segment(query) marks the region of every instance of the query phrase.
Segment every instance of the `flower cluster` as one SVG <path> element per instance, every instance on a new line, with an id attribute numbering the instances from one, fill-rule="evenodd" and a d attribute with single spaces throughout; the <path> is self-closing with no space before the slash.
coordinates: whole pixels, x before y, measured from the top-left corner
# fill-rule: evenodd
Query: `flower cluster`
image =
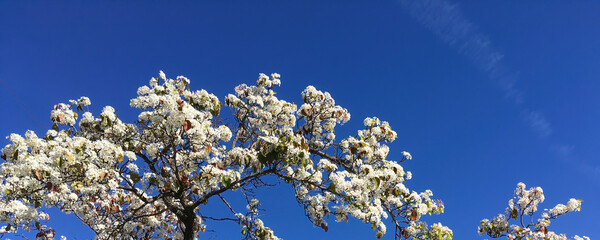
<path id="1" fill-rule="evenodd" d="M 302 96 L 304 103 L 297 112 L 300 119 L 304 119 L 304 124 L 299 128 L 304 132 L 305 136 L 309 141 L 309 145 L 313 148 L 318 149 L 322 149 L 328 147 L 335 139 L 334 129 L 338 123 L 346 123 L 350 118 L 350 113 L 344 108 L 335 105 L 335 101 L 328 92 L 324 92 L 317 90 L 314 86 L 309 86 L 302 92 Z"/>
<path id="2" fill-rule="evenodd" d="M 243 138 L 252 137 L 248 135 L 257 128 L 263 135 L 270 136 L 274 136 L 276 130 L 281 129 L 283 133 L 296 125 L 296 117 L 294 114 L 297 108 L 296 105 L 277 98 L 275 93 L 272 88 L 281 84 L 278 74 L 274 73 L 271 80 L 266 74 L 260 74 L 259 78 L 256 82 L 256 86 L 249 86 L 242 84 L 235 88 L 236 95 L 230 93 L 225 99 L 226 105 L 234 109 L 236 119 L 243 125 L 247 125 L 249 129 L 243 129 L 238 137 Z"/>
<path id="3" fill-rule="evenodd" d="M 568 240 L 565 234 L 557 234 L 548 230 L 551 219 L 555 219 L 559 216 L 568 212 L 579 211 L 581 206 L 582 200 L 570 199 L 566 205 L 560 204 L 549 210 L 545 210 L 540 217 L 535 223 L 532 217 L 537 210 L 539 204 L 543 202 L 545 198 L 541 187 L 533 187 L 527 190 L 524 183 L 519 183 L 515 191 L 515 197 L 509 200 L 508 205 L 504 214 L 499 214 L 491 220 L 487 219 L 483 219 L 478 228 L 479 234 L 486 234 L 491 237 L 496 238 L 504 236 L 511 240 L 516 239 L 545 240 L 549 239 L 556 240 Z M 576 235 L 573 239 L 578 240 L 590 239 L 587 237 L 580 237 Z M 509 224 L 510 219 L 514 219 L 519 224 Z M 524 221 L 525 217 L 529 217 L 531 221 Z"/>

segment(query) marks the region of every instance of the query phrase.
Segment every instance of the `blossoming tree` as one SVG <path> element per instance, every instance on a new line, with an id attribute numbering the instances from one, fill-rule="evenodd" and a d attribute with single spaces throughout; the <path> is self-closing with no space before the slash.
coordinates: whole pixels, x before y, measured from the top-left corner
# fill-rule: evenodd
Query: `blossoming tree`
<path id="1" fill-rule="evenodd" d="M 182 76 L 170 80 L 161 71 L 158 77 L 151 79 L 149 85 L 140 87 L 130 106 L 141 109 L 137 122 L 125 124 L 108 105 L 97 117 L 85 110 L 90 103 L 87 97 L 64 104 L 58 104 L 51 113 L 52 129 L 40 137 L 30 130 L 23 136 L 12 134 L 8 145 L 2 151 L 3 162 L 0 168 L 0 233 L 22 230 L 36 230 L 39 238 L 53 238 L 55 233 L 45 222 L 49 217 L 43 208 L 55 208 L 74 215 L 95 232 L 97 239 L 131 238 L 138 239 L 195 239 L 217 220 L 229 220 L 240 224 L 243 239 L 277 239 L 274 232 L 262 222 L 258 213 L 259 202 L 252 190 L 265 186 L 265 179 L 276 178 L 292 188 L 309 221 L 316 226 L 328 230 L 327 216 L 333 216 L 338 222 L 353 217 L 368 224 L 374 229 L 376 238 L 382 238 L 391 224 L 396 239 L 452 239 L 452 231 L 441 224 L 428 225 L 420 220 L 423 215 L 443 213 L 444 207 L 441 201 L 431 199 L 432 192 L 428 190 L 420 193 L 409 190 L 403 183 L 412 177 L 399 163 L 412 157 L 405 151 L 401 160 L 393 161 L 386 158 L 390 150 L 386 143 L 394 141 L 397 136 L 387 122 L 374 118 L 364 119 L 365 128 L 355 134 L 336 141 L 334 130 L 337 125 L 346 123 L 350 118 L 348 111 L 337 105 L 329 93 L 320 91 L 309 85 L 302 93 L 304 103 L 299 106 L 277 98 L 273 88 L 281 84 L 279 74 L 260 75 L 255 86 L 240 85 L 222 100 L 204 90 L 190 91 L 190 81 Z M 220 218 L 208 215 L 201 207 L 210 199 L 221 201 L 230 211 L 230 217 Z M 222 194 L 229 191 L 238 193 L 247 199 L 247 209 L 235 209 Z M 233 112 L 230 121 L 218 118 L 224 104 Z"/>
<path id="2" fill-rule="evenodd" d="M 571 198 L 566 205 L 560 204 L 549 210 L 545 210 L 537 221 L 534 221 L 533 216 L 537 209 L 539 203 L 543 202 L 545 198 L 541 187 L 534 187 L 527 190 L 525 184 L 519 183 L 515 191 L 515 197 L 508 202 L 509 206 L 505 209 L 505 214 L 499 214 L 491 220 L 487 219 L 482 220 L 478 229 L 480 235 L 485 234 L 493 238 L 505 237 L 511 240 L 520 239 L 535 240 L 567 240 L 566 234 L 557 234 L 547 230 L 551 219 L 555 219 L 559 216 L 569 212 L 580 211 L 582 201 Z M 589 240 L 589 237 L 580 237 L 575 235 L 573 240 Z M 509 226 L 509 222 L 512 219 L 518 223 Z"/>

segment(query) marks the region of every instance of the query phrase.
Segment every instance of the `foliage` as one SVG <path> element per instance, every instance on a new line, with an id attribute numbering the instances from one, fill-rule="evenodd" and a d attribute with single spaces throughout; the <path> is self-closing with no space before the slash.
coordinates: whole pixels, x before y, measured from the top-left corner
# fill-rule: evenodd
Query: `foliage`
<path id="1" fill-rule="evenodd" d="M 50 218 L 42 208 L 56 208 L 76 216 L 97 234 L 97 239 L 131 238 L 138 239 L 192 239 L 199 236 L 216 221 L 232 221 L 240 224 L 243 237 L 247 239 L 278 239 L 269 227 L 264 226 L 258 213 L 259 202 L 252 190 L 267 186 L 266 177 L 277 178 L 292 188 L 310 223 L 328 231 L 327 216 L 333 216 L 339 222 L 352 217 L 369 224 L 379 239 L 388 232 L 386 223 L 392 225 L 395 239 L 452 239 L 452 231 L 438 223 L 430 226 L 420 220 L 423 215 L 443 213 L 444 207 L 441 201 L 432 199 L 430 189 L 420 193 L 409 190 L 403 183 L 411 178 L 411 173 L 404 170 L 400 163 L 411 158 L 410 153 L 402 152 L 404 157 L 398 161 L 386 160 L 390 149 L 386 144 L 395 140 L 397 136 L 387 122 L 374 118 L 364 119 L 365 128 L 336 142 L 335 127 L 348 121 L 351 117 L 347 110 L 337 105 L 331 95 L 309 86 L 301 93 L 304 103 L 300 106 L 278 99 L 273 89 L 281 83 L 279 74 L 260 75 L 254 86 L 240 85 L 222 101 L 205 90 L 191 91 L 188 78 L 168 79 L 161 70 L 159 77 L 151 79 L 149 85 L 140 87 L 129 105 L 142 110 L 136 123 L 124 123 L 109 105 L 96 117 L 84 109 L 91 104 L 87 97 L 56 106 L 51 114 L 52 128 L 41 138 L 30 130 L 23 136 L 15 134 L 10 135 L 11 143 L 2 150 L 3 162 L 0 177 L 0 220 L 5 223 L 0 232 L 15 232 L 20 229 L 37 230 L 39 238 L 53 238 L 55 233 L 45 222 Z M 202 207 L 210 199 L 218 199 L 232 211 L 230 217 L 222 218 L 206 215 Z M 249 203 L 245 212 L 233 208 L 222 194 L 229 191 L 239 193 Z M 229 122 L 219 117 L 223 104 L 231 109 L 233 117 Z"/>

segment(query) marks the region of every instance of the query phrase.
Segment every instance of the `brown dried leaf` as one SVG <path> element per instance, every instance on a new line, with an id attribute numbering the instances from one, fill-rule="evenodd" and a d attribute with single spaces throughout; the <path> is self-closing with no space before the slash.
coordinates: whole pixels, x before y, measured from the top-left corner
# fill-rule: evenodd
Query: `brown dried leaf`
<path id="1" fill-rule="evenodd" d="M 324 229 L 325 232 L 328 232 L 328 227 L 325 223 L 321 223 L 321 226 L 319 226 L 323 229 Z"/>
<path id="2" fill-rule="evenodd" d="M 415 209 L 413 209 L 411 213 L 410 218 L 414 221 L 416 221 L 418 216 L 417 210 Z"/>
<path id="3" fill-rule="evenodd" d="M 184 124 L 183 125 L 184 130 L 187 131 L 192 127 L 192 125 L 190 121 L 189 120 L 185 120 Z"/>
<path id="4" fill-rule="evenodd" d="M 35 173 L 35 178 L 39 181 L 41 181 L 42 177 L 41 174 L 41 170 L 35 170 L 34 175 Z"/>
<path id="5" fill-rule="evenodd" d="M 107 174 L 108 173 L 104 171 L 100 173 L 99 176 L 101 180 L 104 180 L 106 178 Z"/>

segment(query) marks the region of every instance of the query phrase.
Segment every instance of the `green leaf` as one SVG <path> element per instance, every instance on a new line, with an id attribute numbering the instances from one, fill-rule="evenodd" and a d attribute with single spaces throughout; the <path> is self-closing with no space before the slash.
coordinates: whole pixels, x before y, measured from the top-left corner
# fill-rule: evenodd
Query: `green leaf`
<path id="1" fill-rule="evenodd" d="M 221 184 L 222 182 L 223 186 L 227 188 L 228 187 L 231 185 L 232 181 L 228 176 L 223 176 L 221 179 Z"/>
<path id="2" fill-rule="evenodd" d="M 250 156 L 246 156 L 244 162 L 245 165 L 249 165 L 252 159 Z"/>
<path id="3" fill-rule="evenodd" d="M 302 163 L 301 164 L 303 168 L 306 168 L 308 165 L 308 160 L 306 159 L 302 159 Z"/>
<path id="4" fill-rule="evenodd" d="M 328 187 L 327 189 L 331 192 L 333 193 L 337 193 L 336 188 L 336 187 L 332 182 Z"/>
<path id="5" fill-rule="evenodd" d="M 283 153 L 287 151 L 287 147 L 283 144 L 286 144 L 282 142 L 283 143 L 280 143 L 277 147 L 277 152 Z"/>
<path id="6" fill-rule="evenodd" d="M 133 172 L 130 172 L 130 177 L 133 182 L 136 183 L 140 181 L 140 177 L 137 173 Z"/>
<path id="7" fill-rule="evenodd" d="M 376 188 L 379 188 L 381 181 L 379 178 L 373 178 L 375 185 Z"/>
<path id="8" fill-rule="evenodd" d="M 38 201 L 35 201 L 34 206 L 35 204 L 35 208 L 39 208 L 43 205 Z"/>
<path id="9" fill-rule="evenodd" d="M 64 161 L 62 157 L 59 157 L 57 160 L 58 167 L 61 168 L 63 167 L 64 163 Z"/>
<path id="10" fill-rule="evenodd" d="M 266 165 L 267 165 L 267 159 L 264 155 L 260 154 L 258 154 L 258 159 L 261 164 Z"/>
<path id="11" fill-rule="evenodd" d="M 518 212 L 517 208 L 513 208 L 511 212 L 511 213 L 510 217 L 514 219 L 517 219 L 518 217 Z"/>
<path id="12" fill-rule="evenodd" d="M 79 147 L 75 147 L 75 151 L 77 155 L 78 154 L 80 156 L 84 155 L 83 154 L 83 149 Z"/>
<path id="13" fill-rule="evenodd" d="M 350 153 L 352 154 L 356 154 L 357 152 L 357 147 L 356 149 L 353 145 L 350 149 Z"/>
<path id="14" fill-rule="evenodd" d="M 159 183 L 157 179 L 158 178 L 152 177 L 150 178 L 149 179 L 149 184 L 152 185 L 158 186 L 159 184 L 157 183 Z"/>
<path id="15" fill-rule="evenodd" d="M 267 162 L 271 163 L 272 162 L 277 159 L 279 155 L 277 151 L 272 151 L 268 153 L 266 157 Z"/>
<path id="16" fill-rule="evenodd" d="M 381 239 L 383 236 L 383 232 L 379 231 L 376 233 L 376 238 L 379 239 Z"/>

